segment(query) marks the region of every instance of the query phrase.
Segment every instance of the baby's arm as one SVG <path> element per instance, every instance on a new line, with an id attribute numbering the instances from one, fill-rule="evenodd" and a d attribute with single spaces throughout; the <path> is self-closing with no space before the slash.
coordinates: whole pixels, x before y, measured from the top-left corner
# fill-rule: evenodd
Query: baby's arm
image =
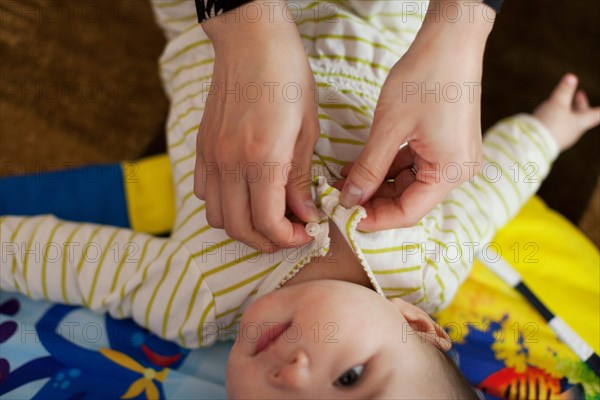
<path id="1" fill-rule="evenodd" d="M 503 120 L 490 129 L 484 138 L 484 166 L 480 174 L 471 181 L 457 188 L 422 221 L 428 233 L 428 244 L 438 243 L 440 248 L 437 253 L 424 254 L 427 259 L 426 265 L 436 264 L 424 273 L 426 281 L 428 273 L 433 279 L 429 280 L 432 289 L 428 295 L 429 309 L 439 309 L 447 305 L 462 282 L 467 276 L 476 254 L 493 238 L 497 230 L 509 222 L 531 196 L 535 193 L 550 170 L 551 165 L 560 152 L 573 144 L 588 130 L 600 123 L 600 108 L 591 109 L 583 92 L 575 94 L 577 85 L 574 75 L 567 75 L 561 81 L 549 99 L 540 105 L 532 116 L 523 114 Z M 448 259 L 447 255 L 456 248 L 462 252 L 460 260 Z"/>
<path id="2" fill-rule="evenodd" d="M 74 305 L 82 305 L 97 312 L 108 311 L 113 317 L 120 318 L 131 317 L 138 323 L 162 337 L 190 346 L 206 345 L 210 338 L 204 336 L 197 317 L 212 303 L 212 295 L 203 282 L 203 278 L 187 248 L 177 241 L 159 238 L 125 229 L 91 224 L 81 224 L 62 221 L 50 216 L 42 216 L 29 218 L 7 216 L 0 219 L 0 237 L 2 256 L 0 263 L 0 290 L 20 292 L 32 298 Z M 212 322 L 214 314 L 209 311 L 205 322 Z"/>
<path id="3" fill-rule="evenodd" d="M 538 189 L 550 170 L 552 163 L 560 153 L 574 144 L 587 131 L 600 123 L 600 108 L 591 108 L 583 91 L 577 91 L 577 78 L 569 73 L 559 83 L 550 97 L 535 110 L 532 116 L 522 114 L 503 120 L 489 130 L 484 139 L 484 166 L 481 172 L 473 181 L 466 184 L 447 199 L 462 200 L 466 194 L 469 198 L 466 204 L 471 203 L 483 217 L 479 226 L 479 238 L 485 243 L 495 235 L 496 231 L 510 221 L 523 205 Z"/>

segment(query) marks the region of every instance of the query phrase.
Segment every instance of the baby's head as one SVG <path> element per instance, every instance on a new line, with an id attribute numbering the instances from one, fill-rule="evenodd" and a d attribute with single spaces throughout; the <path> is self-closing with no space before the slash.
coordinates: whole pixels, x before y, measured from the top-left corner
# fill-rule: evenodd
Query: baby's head
<path id="1" fill-rule="evenodd" d="M 424 311 L 400 299 L 388 301 L 372 290 L 344 281 L 318 280 L 285 287 L 262 297 L 249 306 L 242 318 L 238 337 L 228 360 L 226 384 L 229 397 L 235 399 L 370 398 L 416 399 L 453 398 L 468 399 L 477 397 L 453 364 L 443 353 L 451 347 L 449 337 Z"/>

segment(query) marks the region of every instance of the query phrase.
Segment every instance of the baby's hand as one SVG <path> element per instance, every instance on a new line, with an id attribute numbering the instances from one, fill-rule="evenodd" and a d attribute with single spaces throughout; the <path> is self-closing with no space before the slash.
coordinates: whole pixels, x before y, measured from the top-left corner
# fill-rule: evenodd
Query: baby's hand
<path id="1" fill-rule="evenodd" d="M 550 97 L 535 109 L 533 115 L 547 127 L 557 143 L 562 152 L 575 144 L 584 133 L 600 124 L 600 107 L 591 108 L 586 95 L 584 91 L 580 90 L 576 92 L 578 81 L 576 76 L 570 73 L 565 75 L 556 87 Z"/>

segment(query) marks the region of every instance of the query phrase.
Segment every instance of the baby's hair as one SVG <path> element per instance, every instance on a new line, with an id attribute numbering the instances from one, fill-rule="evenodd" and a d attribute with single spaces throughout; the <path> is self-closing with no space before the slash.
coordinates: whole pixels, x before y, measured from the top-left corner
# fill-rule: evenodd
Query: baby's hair
<path id="1" fill-rule="evenodd" d="M 476 392 L 466 379 L 453 360 L 444 352 L 436 348 L 439 356 L 442 362 L 442 367 L 448 378 L 448 391 L 449 399 L 474 400 L 479 400 L 480 398 Z"/>

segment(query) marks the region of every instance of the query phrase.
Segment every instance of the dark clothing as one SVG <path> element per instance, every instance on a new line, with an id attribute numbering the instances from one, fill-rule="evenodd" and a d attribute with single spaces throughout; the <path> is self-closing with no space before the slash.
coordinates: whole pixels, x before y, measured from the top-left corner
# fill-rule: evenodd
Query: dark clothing
<path id="1" fill-rule="evenodd" d="M 239 7 L 253 0 L 195 0 L 198 18 L 198 22 L 203 22 L 208 19 Z M 483 3 L 489 6 L 499 13 L 504 0 L 483 0 Z"/>
<path id="2" fill-rule="evenodd" d="M 210 18 L 211 18 L 225 12 L 232 10 L 245 4 L 253 0 L 195 0 L 198 18 L 198 22 L 203 22 Z"/>

